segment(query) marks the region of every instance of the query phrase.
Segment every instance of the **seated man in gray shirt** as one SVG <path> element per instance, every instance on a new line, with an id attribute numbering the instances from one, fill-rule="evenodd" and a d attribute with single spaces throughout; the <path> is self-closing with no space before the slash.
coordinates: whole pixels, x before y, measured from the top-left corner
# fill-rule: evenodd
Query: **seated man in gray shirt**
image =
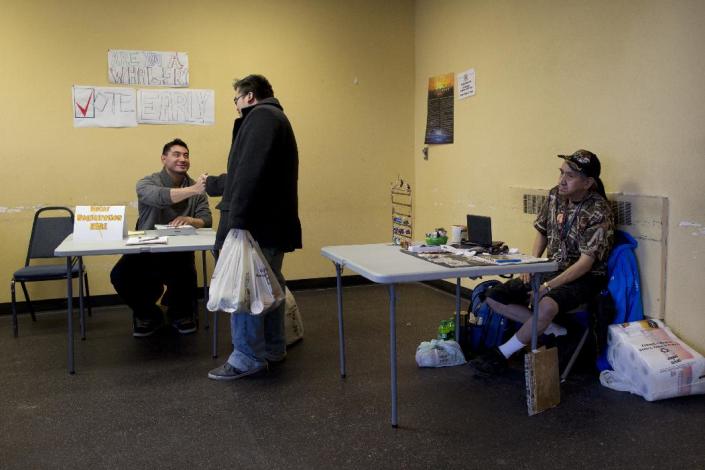
<path id="1" fill-rule="evenodd" d="M 142 253 L 122 256 L 111 272 L 111 281 L 118 294 L 133 311 L 133 337 L 148 337 L 163 325 L 162 309 L 155 303 L 162 297 L 161 304 L 167 306 L 167 314 L 173 326 L 182 334 L 192 333 L 196 331 L 193 315 L 196 298 L 197 279 L 193 252 L 178 252 L 174 253 Z M 205 174 L 195 180 L 191 179 L 187 173 L 190 166 L 189 151 L 186 143 L 179 139 L 175 139 L 165 145 L 161 157 L 163 169 L 139 180 L 136 187 L 138 198 L 138 212 L 137 231 L 154 229 L 155 224 L 190 225 L 198 228 L 211 227 L 212 219 L 205 190 Z"/>

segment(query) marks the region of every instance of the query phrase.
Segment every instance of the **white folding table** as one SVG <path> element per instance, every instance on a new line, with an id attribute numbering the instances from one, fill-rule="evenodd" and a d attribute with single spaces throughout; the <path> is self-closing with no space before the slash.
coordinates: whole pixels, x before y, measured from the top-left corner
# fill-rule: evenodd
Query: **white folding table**
<path id="1" fill-rule="evenodd" d="M 204 291 L 204 298 L 206 302 L 208 294 L 206 260 L 206 251 L 213 249 L 215 242 L 215 231 L 211 229 L 198 229 L 195 235 L 169 236 L 167 244 L 156 244 L 126 245 L 126 240 L 112 241 L 79 241 L 73 240 L 73 235 L 69 235 L 55 250 L 54 255 L 58 257 L 66 257 L 67 269 L 69 273 L 67 283 L 67 293 L 68 307 L 67 311 L 68 329 L 68 373 L 75 374 L 74 359 L 73 311 L 73 296 L 71 272 L 71 258 L 75 256 L 90 256 L 147 253 L 159 253 L 193 251 L 202 251 Z M 156 231 L 145 231 L 145 236 L 156 236 Z M 81 326 L 81 334 L 85 339 L 85 327 L 82 321 Z M 207 328 L 208 317 L 206 313 L 205 318 Z M 82 284 L 78 285 L 82 288 Z"/>
<path id="2" fill-rule="evenodd" d="M 492 265 L 452 268 L 445 267 L 401 252 L 400 247 L 389 244 L 368 244 L 364 245 L 351 245 L 329 246 L 321 248 L 321 254 L 332 261 L 336 266 L 340 359 L 340 373 L 342 378 L 346 376 L 342 289 L 342 272 L 345 267 L 376 283 L 388 285 L 390 298 L 390 347 L 392 427 L 398 426 L 397 402 L 396 322 L 396 300 L 395 285 L 400 283 L 449 279 L 456 278 L 456 340 L 459 333 L 459 320 L 461 300 L 461 278 L 508 274 L 531 273 L 533 293 L 538 293 L 542 273 L 557 271 L 557 263 L 548 261 L 533 263 Z M 537 337 L 538 295 L 534 295 L 532 330 L 532 349 L 536 349 Z"/>

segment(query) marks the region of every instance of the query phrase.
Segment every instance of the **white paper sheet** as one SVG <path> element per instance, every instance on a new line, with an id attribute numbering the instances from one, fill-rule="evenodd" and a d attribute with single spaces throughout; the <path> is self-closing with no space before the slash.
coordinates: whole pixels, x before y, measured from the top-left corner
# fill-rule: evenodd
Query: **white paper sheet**
<path id="1" fill-rule="evenodd" d="M 136 94 L 134 89 L 129 88 L 84 86 L 73 85 L 72 90 L 74 127 L 137 127 L 136 112 Z"/>
<path id="2" fill-rule="evenodd" d="M 180 90 L 175 89 L 161 90 L 139 89 L 138 94 L 138 114 L 137 119 L 140 124 L 178 124 L 213 125 L 215 121 L 214 114 L 215 105 L 214 101 L 215 95 L 213 90 L 198 89 Z"/>
<path id="3" fill-rule="evenodd" d="M 177 87 L 189 87 L 189 71 L 188 56 L 186 52 L 137 51 L 133 50 L 118 50 L 110 49 L 108 53 L 108 79 L 110 83 L 131 85 Z"/>
<path id="4" fill-rule="evenodd" d="M 456 75 L 456 80 L 458 84 L 458 100 L 463 99 L 475 95 L 475 69 L 471 67 L 471 69 L 461 72 Z"/>

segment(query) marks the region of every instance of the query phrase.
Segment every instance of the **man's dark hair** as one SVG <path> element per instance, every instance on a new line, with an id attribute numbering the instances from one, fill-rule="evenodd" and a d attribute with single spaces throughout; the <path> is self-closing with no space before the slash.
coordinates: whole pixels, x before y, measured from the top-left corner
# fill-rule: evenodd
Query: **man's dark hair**
<path id="1" fill-rule="evenodd" d="M 242 94 L 252 92 L 257 101 L 275 96 L 270 82 L 263 76 L 254 74 L 253 75 L 249 75 L 241 79 L 235 79 L 233 82 L 233 88 L 237 90 Z"/>
<path id="2" fill-rule="evenodd" d="M 167 155 L 173 146 L 177 145 L 186 148 L 188 151 L 188 147 L 186 143 L 182 140 L 178 138 L 176 138 L 171 141 L 167 143 L 164 145 L 162 155 Z"/>

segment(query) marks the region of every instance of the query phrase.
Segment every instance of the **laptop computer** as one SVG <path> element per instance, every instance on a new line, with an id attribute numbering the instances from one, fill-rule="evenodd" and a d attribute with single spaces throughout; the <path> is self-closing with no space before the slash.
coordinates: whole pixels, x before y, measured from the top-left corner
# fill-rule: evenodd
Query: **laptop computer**
<path id="1" fill-rule="evenodd" d="M 468 240 L 461 243 L 462 248 L 481 248 L 486 250 L 491 248 L 493 244 L 492 241 L 491 218 L 486 216 L 472 215 L 468 214 L 467 218 Z"/>

